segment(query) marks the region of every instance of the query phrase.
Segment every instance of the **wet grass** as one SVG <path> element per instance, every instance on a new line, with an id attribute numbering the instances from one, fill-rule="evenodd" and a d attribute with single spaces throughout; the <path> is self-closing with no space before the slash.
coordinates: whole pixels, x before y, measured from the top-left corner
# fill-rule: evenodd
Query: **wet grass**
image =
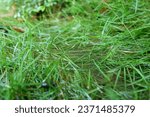
<path id="1" fill-rule="evenodd" d="M 10 29 L 5 36 L 1 30 L 0 35 L 0 99 L 84 99 L 88 100 L 95 99 L 150 99 L 150 21 L 149 19 L 150 15 L 149 2 L 135 0 L 134 2 L 125 2 L 123 1 L 119 2 L 116 0 L 112 2 L 103 4 L 103 7 L 108 9 L 104 12 L 98 13 L 96 9 L 100 9 L 102 4 L 98 4 L 93 11 L 88 13 L 84 16 L 79 14 L 72 17 L 67 15 L 63 18 L 58 17 L 52 15 L 50 19 L 37 20 L 31 21 L 26 19 L 22 22 L 19 22 L 11 18 L 6 18 L 1 20 L 2 25 L 8 24 L 12 26 L 16 26 L 24 28 L 25 32 L 23 34 Z"/>

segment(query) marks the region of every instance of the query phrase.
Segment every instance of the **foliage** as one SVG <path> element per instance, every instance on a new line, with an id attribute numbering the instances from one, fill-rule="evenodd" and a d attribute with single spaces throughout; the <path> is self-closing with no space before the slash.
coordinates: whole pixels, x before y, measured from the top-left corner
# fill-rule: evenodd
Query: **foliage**
<path id="1" fill-rule="evenodd" d="M 0 35 L 0 99 L 84 99 L 88 100 L 93 99 L 150 99 L 150 29 L 150 21 L 149 19 L 150 15 L 149 10 L 150 12 L 149 2 L 146 0 L 137 1 L 115 0 L 109 3 L 98 3 L 99 0 L 85 0 L 84 2 L 80 0 L 74 0 L 70 1 L 68 0 L 69 3 L 59 11 L 54 13 L 50 8 L 51 15 L 56 14 L 55 17 L 45 18 L 38 20 L 29 20 L 25 18 L 21 23 L 16 19 L 11 18 L 1 19 L 2 24 L 8 24 L 11 26 L 21 27 L 24 29 L 24 33 L 20 33 L 10 28 L 6 34 L 1 30 Z M 31 5 L 27 6 L 24 1 L 18 0 L 18 2 L 22 2 L 25 6 L 20 5 L 21 10 L 26 14 L 28 13 L 27 9 L 32 8 Z M 46 7 L 43 12 L 46 16 L 48 12 Z M 65 15 L 67 18 L 56 16 L 60 14 Z"/>
<path id="2" fill-rule="evenodd" d="M 41 15 L 49 16 L 53 13 L 61 12 L 69 15 L 73 15 L 82 14 L 86 15 L 91 12 L 94 8 L 95 5 L 99 3 L 99 0 L 95 0 L 91 1 L 87 0 L 22 0 L 24 1 L 16 0 L 12 0 L 12 3 L 16 3 L 19 8 L 18 11 L 18 15 L 21 16 L 30 16 L 34 15 L 43 16 Z"/>

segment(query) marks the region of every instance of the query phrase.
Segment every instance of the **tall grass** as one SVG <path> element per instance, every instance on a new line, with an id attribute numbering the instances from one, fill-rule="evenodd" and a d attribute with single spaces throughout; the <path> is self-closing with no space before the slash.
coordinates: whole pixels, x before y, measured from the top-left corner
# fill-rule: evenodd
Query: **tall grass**
<path id="1" fill-rule="evenodd" d="M 10 18 L 4 19 L 1 21 L 3 25 L 6 24 L 25 28 L 25 33 L 18 33 L 11 29 L 7 35 L 4 35 L 2 31 L 0 34 L 0 99 L 84 99 L 88 100 L 95 99 L 150 99 L 150 23 L 149 16 L 150 12 L 149 7 L 150 3 L 144 0 L 138 1 L 139 0 L 125 2 L 127 1 L 114 0 L 113 2 L 94 4 L 94 8 L 90 12 L 82 11 L 86 14 L 74 14 L 74 16 L 67 15 L 68 9 L 63 10 L 64 19 L 56 14 L 52 15 L 50 19 L 35 20 L 31 21 L 25 18 L 23 23 L 18 23 L 18 21 Z M 98 11 L 105 8 L 106 12 Z M 87 4 L 82 3 L 83 7 Z M 73 6 L 77 8 L 80 6 Z"/>

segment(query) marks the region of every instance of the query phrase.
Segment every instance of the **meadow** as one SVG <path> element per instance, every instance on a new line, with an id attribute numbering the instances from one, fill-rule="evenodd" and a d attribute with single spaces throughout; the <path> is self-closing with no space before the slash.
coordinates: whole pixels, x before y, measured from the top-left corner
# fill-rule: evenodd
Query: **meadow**
<path id="1" fill-rule="evenodd" d="M 15 15 L 17 17 L 6 17 L 0 18 L 0 26 L 1 24 L 0 33 L 0 99 L 5 100 L 84 100 L 146 100 L 150 99 L 150 4 L 149 0 L 114 0 L 107 2 L 96 0 L 73 0 L 65 6 L 57 7 L 59 6 L 52 7 L 50 10 L 46 7 L 41 6 L 40 9 L 35 9 L 18 6 L 16 4 L 17 9 Z M 0 14 L 7 14 L 2 10 L 0 9 Z M 29 16 L 28 11 L 35 12 Z M 18 17 L 17 11 L 21 11 Z"/>

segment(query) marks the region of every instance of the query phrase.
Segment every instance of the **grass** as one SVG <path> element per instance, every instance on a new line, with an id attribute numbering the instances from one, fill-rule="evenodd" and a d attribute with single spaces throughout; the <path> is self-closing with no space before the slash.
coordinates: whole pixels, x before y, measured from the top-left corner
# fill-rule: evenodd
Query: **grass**
<path id="1" fill-rule="evenodd" d="M 0 34 L 0 99 L 47 99 L 83 99 L 87 100 L 96 99 L 132 99 L 137 100 L 146 99 L 150 99 L 150 21 L 149 19 L 150 15 L 149 2 L 145 0 L 137 0 L 128 2 L 124 1 L 114 0 L 113 2 L 102 4 L 97 4 L 92 12 L 86 13 L 86 16 L 79 14 L 74 15 L 74 17 L 69 16 L 65 16 L 65 18 L 61 18 L 55 14 L 49 19 L 36 20 L 32 21 L 25 18 L 23 23 L 11 18 L 5 18 L 0 21 L 2 25 L 9 24 L 7 25 L 21 27 L 25 29 L 25 33 L 20 33 L 10 29 L 8 34 L 4 35 L 2 30 Z M 107 9 L 107 11 L 100 13 L 98 11 L 102 6 Z"/>

